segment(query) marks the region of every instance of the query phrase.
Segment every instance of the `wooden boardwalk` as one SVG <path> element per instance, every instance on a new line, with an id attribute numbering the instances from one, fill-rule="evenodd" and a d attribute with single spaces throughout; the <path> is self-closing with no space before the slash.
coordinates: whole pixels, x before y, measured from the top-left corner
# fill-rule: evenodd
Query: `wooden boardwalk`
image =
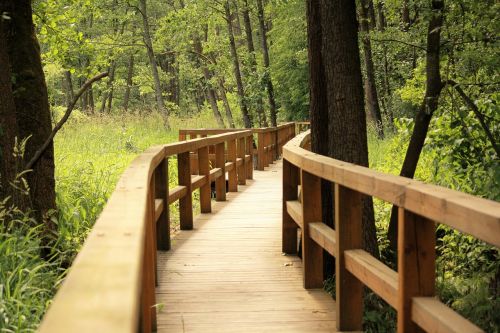
<path id="1" fill-rule="evenodd" d="M 164 304 L 158 312 L 158 332 L 335 332 L 335 303 L 329 295 L 321 290 L 305 290 L 303 286 L 301 260 L 294 256 L 283 256 L 281 250 L 281 221 L 282 193 L 281 160 L 264 171 L 255 171 L 253 180 L 247 181 L 247 186 L 239 186 L 239 193 L 228 193 L 227 201 L 214 203 L 211 214 L 201 214 L 195 219 L 194 230 L 180 232 L 173 240 L 172 251 L 159 253 L 158 264 L 159 285 L 156 290 L 157 297 L 156 302 Z"/>

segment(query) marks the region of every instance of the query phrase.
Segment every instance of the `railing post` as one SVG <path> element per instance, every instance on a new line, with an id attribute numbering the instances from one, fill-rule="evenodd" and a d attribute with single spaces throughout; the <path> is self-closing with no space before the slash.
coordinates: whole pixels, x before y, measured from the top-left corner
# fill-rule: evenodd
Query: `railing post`
<path id="1" fill-rule="evenodd" d="M 237 152 L 238 158 L 242 158 L 242 163 L 238 168 L 238 172 L 237 170 L 238 176 L 238 184 L 241 185 L 246 185 L 246 169 L 245 152 L 246 146 L 245 141 L 245 137 L 243 137 L 238 139 Z"/>
<path id="2" fill-rule="evenodd" d="M 272 132 L 271 131 L 267 131 L 266 134 L 266 140 L 265 140 L 267 148 L 266 165 L 267 166 L 268 166 L 273 163 L 272 136 Z"/>
<path id="3" fill-rule="evenodd" d="M 435 250 L 436 243 L 435 232 L 435 223 L 432 221 L 405 210 L 400 207 L 398 217 L 398 273 L 399 277 L 397 318 L 397 329 L 398 333 L 418 332 L 422 331 L 416 324 L 412 322 L 411 316 L 412 298 L 418 296 L 429 297 L 435 295 L 435 259 L 436 255 Z"/>
<path id="4" fill-rule="evenodd" d="M 226 162 L 225 155 L 225 143 L 223 142 L 216 145 L 215 149 L 216 159 L 215 165 L 222 170 L 222 175 L 216 179 L 215 184 L 216 182 L 216 201 L 226 201 L 226 190 L 225 163 Z"/>
<path id="5" fill-rule="evenodd" d="M 297 254 L 297 225 L 291 216 L 287 213 L 287 206 L 286 202 L 292 200 L 297 200 L 298 194 L 299 170 L 296 166 L 284 159 L 283 162 L 283 169 L 282 173 L 283 181 L 283 189 L 282 220 L 282 252 L 288 254 Z"/>
<path id="6" fill-rule="evenodd" d="M 335 213 L 336 245 L 336 301 L 337 329 L 340 331 L 362 331 L 363 299 L 362 295 L 363 289 L 362 283 L 358 280 L 346 269 L 345 264 L 344 251 L 352 249 L 362 249 L 362 197 L 361 193 L 355 191 L 339 185 L 335 183 Z"/>
<path id="7" fill-rule="evenodd" d="M 301 235 L 302 239 L 302 250 L 303 278 L 304 288 L 308 289 L 313 288 L 319 288 L 323 287 L 323 249 L 313 240 L 309 236 L 309 224 L 312 222 L 322 222 L 321 179 L 301 169 L 302 206 L 303 226 Z"/>
<path id="8" fill-rule="evenodd" d="M 278 160 L 279 156 L 279 151 L 278 134 L 278 127 L 275 127 L 274 131 L 271 133 L 273 134 L 274 148 L 273 150 L 274 154 L 273 159 L 274 157 L 274 161 Z"/>
<path id="9" fill-rule="evenodd" d="M 237 165 L 237 161 L 236 140 L 234 139 L 228 141 L 228 160 L 233 163 L 233 167 L 230 172 L 229 170 L 228 176 L 229 180 L 227 181 L 229 182 L 228 187 L 229 192 L 237 192 L 238 190 L 238 186 Z"/>
<path id="10" fill-rule="evenodd" d="M 206 180 L 205 184 L 200 187 L 200 203 L 201 213 L 211 213 L 211 193 L 210 172 L 209 157 L 208 150 L 209 152 L 208 146 L 206 146 L 198 149 L 198 164 L 199 174 L 205 176 Z"/>
<path id="11" fill-rule="evenodd" d="M 262 132 L 258 132 L 258 170 L 264 170 L 265 164 L 265 160 L 264 162 L 265 156 L 265 152 L 264 150 L 265 146 L 264 137 L 264 133 Z"/>
<path id="12" fill-rule="evenodd" d="M 253 179 L 253 134 L 250 134 L 250 135 L 246 137 L 246 154 L 250 156 L 250 159 L 247 165 L 246 175 L 247 179 Z"/>
<path id="13" fill-rule="evenodd" d="M 171 246 L 170 241 L 170 229 L 169 208 L 168 199 L 169 195 L 168 166 L 168 157 L 166 157 L 155 170 L 155 198 L 163 200 L 163 209 L 161 215 L 156 223 L 157 231 L 157 247 L 159 250 L 166 251 L 170 250 Z"/>
<path id="14" fill-rule="evenodd" d="M 192 194 L 191 185 L 190 154 L 190 151 L 178 154 L 178 179 L 179 185 L 186 187 L 187 191 L 186 195 L 179 199 L 179 206 L 180 228 L 182 230 L 191 230 L 193 227 Z"/>
<path id="15" fill-rule="evenodd" d="M 142 282 L 141 303 L 140 317 L 141 321 L 140 329 L 144 332 L 151 332 L 156 331 L 157 327 L 156 318 L 156 309 L 152 306 L 156 304 L 155 285 L 155 257 L 154 255 L 156 250 L 154 245 L 156 241 L 153 237 L 153 225 L 155 221 L 154 196 L 153 189 L 155 188 L 151 186 L 149 188 L 146 215 L 147 213 L 147 218 L 145 230 L 145 239 L 143 257 Z"/>

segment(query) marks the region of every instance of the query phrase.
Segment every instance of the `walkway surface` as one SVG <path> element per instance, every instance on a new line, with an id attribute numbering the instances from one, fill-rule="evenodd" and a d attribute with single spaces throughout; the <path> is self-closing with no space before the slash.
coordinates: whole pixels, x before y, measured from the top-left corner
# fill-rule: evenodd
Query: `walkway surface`
<path id="1" fill-rule="evenodd" d="M 330 296 L 321 290 L 305 290 L 302 285 L 302 269 L 300 258 L 282 255 L 281 250 L 281 164 L 280 160 L 263 171 L 254 171 L 254 180 L 247 181 L 247 186 L 239 186 L 239 193 L 228 193 L 227 201 L 214 203 L 212 207 L 213 213 L 199 215 L 195 220 L 193 231 L 182 231 L 174 238 L 172 251 L 159 253 L 159 285 L 157 289 L 157 303 L 165 304 L 158 314 L 158 332 L 165 332 L 335 332 L 335 303 Z"/>

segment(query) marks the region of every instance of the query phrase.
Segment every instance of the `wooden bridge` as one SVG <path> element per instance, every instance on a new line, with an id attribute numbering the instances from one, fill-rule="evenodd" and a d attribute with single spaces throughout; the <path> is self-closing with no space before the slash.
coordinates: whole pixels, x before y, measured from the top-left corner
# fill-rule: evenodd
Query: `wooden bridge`
<path id="1" fill-rule="evenodd" d="M 367 286 L 397 310 L 397 332 L 482 332 L 477 327 L 448 308 L 435 297 L 435 223 L 442 223 L 496 246 L 500 247 L 500 204 L 458 192 L 387 174 L 310 153 L 308 132 L 295 136 L 296 124 L 290 123 L 273 128 L 228 131 L 216 130 L 192 130 L 180 132 L 180 142 L 151 148 L 136 158 L 123 175 L 70 270 L 42 323 L 39 332 L 314 332 L 362 331 L 363 287 Z M 398 272 L 392 270 L 363 250 L 361 244 L 361 195 L 376 197 L 399 206 Z M 335 230 L 321 223 L 321 179 L 331 182 L 335 187 Z M 323 249 L 336 257 L 336 302 L 323 289 Z M 169 206 L 178 200 L 181 231 L 171 239 Z M 169 189 L 169 158 L 177 160 L 178 186 Z M 200 215 L 194 217 L 192 193 L 199 188 Z M 296 256 L 299 236 L 302 243 L 302 260 Z M 215 182 L 216 202 L 211 199 L 211 182 Z M 252 170 L 254 152 L 257 158 L 256 171 Z"/>

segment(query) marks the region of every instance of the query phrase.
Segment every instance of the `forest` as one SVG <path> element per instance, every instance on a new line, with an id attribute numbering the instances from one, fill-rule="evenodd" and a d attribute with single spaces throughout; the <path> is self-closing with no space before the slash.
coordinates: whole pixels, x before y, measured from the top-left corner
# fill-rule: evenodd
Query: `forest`
<path id="1" fill-rule="evenodd" d="M 0 5 L 0 332 L 34 332 L 122 173 L 136 156 L 152 145 L 177 141 L 179 128 L 248 128 L 271 127 L 283 122 L 312 120 L 313 151 L 389 173 L 416 179 L 500 202 L 500 93 L 499 2 L 491 0 L 342 0 L 337 3 L 354 5 L 353 30 L 327 15 L 345 9 L 326 0 L 1 0 Z M 488 332 L 500 332 L 500 254 L 497 248 L 441 225 L 437 228 L 437 293 L 443 302 Z M 371 206 L 374 223 L 372 251 L 391 267 L 396 267 L 394 211 L 390 204 L 375 199 Z M 394 332 L 395 310 L 370 292 L 365 302 L 364 328 L 369 332 Z M 365 99 L 351 105 L 353 111 L 328 119 L 332 106 L 321 97 L 336 98 L 338 84 L 360 92 Z M 344 133 L 350 150 L 365 138 L 367 159 L 352 157 L 350 152 L 331 153 L 336 139 L 325 140 L 331 133 Z M 362 82 L 338 79 L 340 56 L 358 59 Z M 343 34 L 353 42 L 340 53 L 335 50 L 336 38 Z M 365 137 L 349 133 L 352 122 L 361 126 Z M 334 293 L 331 281 L 325 281 L 325 289 Z M 171 168 L 171 179 L 176 178 L 177 169 Z M 175 211 L 171 218 L 177 230 Z"/>

